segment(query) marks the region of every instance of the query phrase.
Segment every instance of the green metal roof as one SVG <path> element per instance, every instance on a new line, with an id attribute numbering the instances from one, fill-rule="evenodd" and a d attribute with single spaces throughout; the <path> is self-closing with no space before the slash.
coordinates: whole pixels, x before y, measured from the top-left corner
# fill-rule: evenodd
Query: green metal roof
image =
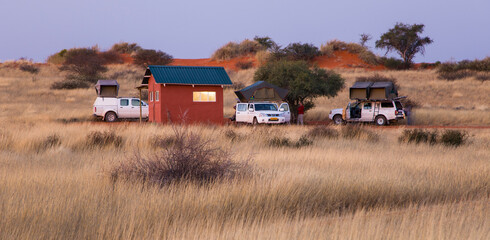
<path id="1" fill-rule="evenodd" d="M 166 84 L 201 85 L 231 85 L 232 83 L 224 68 L 222 67 L 204 67 L 182 66 L 160 66 L 150 65 L 148 68 L 157 83 Z"/>

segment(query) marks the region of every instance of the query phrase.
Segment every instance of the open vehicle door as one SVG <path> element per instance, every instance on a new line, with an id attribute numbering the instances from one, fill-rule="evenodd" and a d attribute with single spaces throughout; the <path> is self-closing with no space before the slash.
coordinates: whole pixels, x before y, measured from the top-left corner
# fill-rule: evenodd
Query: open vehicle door
<path id="1" fill-rule="evenodd" d="M 288 103 L 282 103 L 279 108 L 279 111 L 283 113 L 285 118 L 285 122 L 288 123 L 290 123 L 291 117 L 290 109 Z"/>
<path id="2" fill-rule="evenodd" d="M 248 114 L 248 104 L 246 103 L 238 103 L 236 109 L 236 122 L 247 122 Z"/>

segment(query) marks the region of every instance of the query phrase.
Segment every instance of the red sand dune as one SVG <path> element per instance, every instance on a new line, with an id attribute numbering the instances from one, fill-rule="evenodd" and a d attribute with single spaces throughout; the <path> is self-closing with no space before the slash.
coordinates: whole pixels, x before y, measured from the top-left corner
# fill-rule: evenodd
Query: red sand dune
<path id="1" fill-rule="evenodd" d="M 364 62 L 355 54 L 350 53 L 346 51 L 338 51 L 334 53 L 335 57 L 320 56 L 313 59 L 311 62 L 322 68 L 334 69 L 335 68 L 362 68 L 370 70 L 385 70 L 386 68 L 381 65 L 371 65 Z M 176 66 L 220 66 L 226 69 L 235 71 L 240 69 L 235 65 L 239 62 L 252 62 L 253 66 L 257 67 L 258 64 L 256 58 L 253 56 L 243 56 L 228 60 L 218 61 L 212 60 L 208 58 L 198 59 L 176 59 L 169 65 Z"/>

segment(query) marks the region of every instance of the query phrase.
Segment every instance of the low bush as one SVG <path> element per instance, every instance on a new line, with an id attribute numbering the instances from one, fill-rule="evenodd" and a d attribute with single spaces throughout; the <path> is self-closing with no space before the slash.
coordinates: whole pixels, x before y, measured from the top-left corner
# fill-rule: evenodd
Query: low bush
<path id="1" fill-rule="evenodd" d="M 59 65 L 63 63 L 64 63 L 65 59 L 65 54 L 66 54 L 68 50 L 67 49 L 63 49 L 63 50 L 48 57 L 47 62 L 47 63 Z"/>
<path id="2" fill-rule="evenodd" d="M 292 144 L 290 139 L 286 137 L 274 137 L 270 139 L 268 143 L 269 143 L 269 146 L 274 147 L 290 147 Z"/>
<path id="3" fill-rule="evenodd" d="M 145 67 L 149 65 L 166 65 L 170 64 L 173 60 L 172 56 L 166 53 L 159 50 L 147 49 L 140 49 L 134 54 L 133 59 L 133 64 Z"/>
<path id="4" fill-rule="evenodd" d="M 450 146 L 457 147 L 464 144 L 466 141 L 468 136 L 466 132 L 457 130 L 445 130 L 441 136 L 440 140 L 441 144 L 445 145 L 446 146 Z"/>
<path id="5" fill-rule="evenodd" d="M 389 58 L 385 57 L 381 57 L 379 60 L 380 63 L 387 68 L 391 70 L 402 70 L 406 69 L 406 66 L 403 60 L 398 59 L 391 57 Z"/>
<path id="6" fill-rule="evenodd" d="M 115 44 L 111 47 L 110 51 L 115 52 L 121 54 L 131 54 L 137 52 L 137 51 L 142 49 L 138 44 L 134 43 L 121 42 Z"/>
<path id="7" fill-rule="evenodd" d="M 42 141 L 37 144 L 36 144 L 35 148 L 38 153 L 41 152 L 43 152 L 48 149 L 54 147 L 58 146 L 61 144 L 61 140 L 59 136 L 56 134 L 52 134 L 54 135 L 50 135 L 47 137 Z"/>
<path id="8" fill-rule="evenodd" d="M 368 48 L 357 43 L 347 43 L 342 41 L 336 40 L 332 40 L 323 45 L 322 43 L 320 50 L 321 54 L 329 57 L 333 57 L 335 51 L 347 51 L 353 54 L 358 54 L 359 58 L 365 62 L 369 64 L 375 65 L 379 64 L 377 56 L 371 51 Z"/>
<path id="9" fill-rule="evenodd" d="M 246 55 L 250 54 L 254 54 L 265 49 L 259 42 L 252 40 L 246 39 L 241 42 L 242 43 L 230 42 L 216 50 L 211 57 L 212 60 L 229 60 L 237 57 Z"/>
<path id="10" fill-rule="evenodd" d="M 124 62 L 121 56 L 118 52 L 112 51 L 107 51 L 105 52 L 100 52 L 99 55 L 100 56 L 102 60 L 102 64 L 120 64 Z"/>
<path id="11" fill-rule="evenodd" d="M 339 133 L 337 130 L 324 126 L 317 126 L 315 127 L 309 131 L 308 131 L 307 135 L 314 138 L 321 138 L 336 139 L 339 137 Z"/>
<path id="12" fill-rule="evenodd" d="M 373 132 L 366 129 L 359 125 L 345 125 L 341 130 L 341 134 L 343 138 L 348 139 L 361 139 L 369 141 L 376 142 L 379 140 L 379 135 Z"/>
<path id="13" fill-rule="evenodd" d="M 306 43 L 291 43 L 286 47 L 282 50 L 284 57 L 289 60 L 296 61 L 300 60 L 309 61 L 316 57 L 320 55 L 320 52 L 318 48 L 312 44 Z"/>
<path id="14" fill-rule="evenodd" d="M 123 141 L 122 137 L 117 135 L 112 131 L 107 131 L 103 132 L 99 131 L 93 131 L 87 135 L 86 142 L 86 146 L 89 148 L 100 148 L 108 146 L 121 147 L 123 142 Z"/>
<path id="15" fill-rule="evenodd" d="M 438 66 L 437 72 L 440 79 L 453 80 L 465 78 L 475 76 L 477 79 L 481 72 L 483 76 L 490 72 L 490 56 L 482 60 L 475 60 L 473 61 L 465 60 L 458 62 L 449 62 L 443 63 Z M 487 79 L 487 77 L 480 77 L 480 79 Z"/>
<path id="16" fill-rule="evenodd" d="M 253 63 L 252 61 L 248 61 L 244 62 L 245 61 L 240 61 L 235 64 L 235 66 L 239 69 L 240 69 L 244 70 L 249 69 L 253 67 Z"/>
<path id="17" fill-rule="evenodd" d="M 309 139 L 308 136 L 304 135 L 300 137 L 298 141 L 294 144 L 295 147 L 300 148 L 306 146 L 312 145 L 313 144 L 313 140 Z"/>
<path id="18" fill-rule="evenodd" d="M 21 71 L 28 72 L 33 74 L 37 74 L 39 72 L 39 68 L 32 64 L 30 64 L 24 63 L 20 65 L 19 68 Z"/>
<path id="19" fill-rule="evenodd" d="M 76 48 L 68 50 L 64 55 L 65 60 L 59 70 L 68 72 L 66 77 L 66 81 L 80 81 L 86 82 L 88 84 L 92 84 L 96 82 L 101 78 L 101 74 L 107 71 L 107 68 L 103 64 L 103 59 L 99 55 L 97 50 L 94 46 L 93 48 Z M 70 86 L 77 86 L 75 82 L 71 82 Z"/>
<path id="20" fill-rule="evenodd" d="M 405 129 L 402 134 L 399 138 L 399 142 L 413 143 L 417 144 L 422 143 L 427 143 L 432 145 L 437 143 L 437 139 L 438 135 L 437 131 L 433 131 L 431 132 L 427 130 L 419 129 Z"/>
<path id="21" fill-rule="evenodd" d="M 71 89 L 88 88 L 92 85 L 90 84 L 85 81 L 83 81 L 74 79 L 72 80 L 65 80 L 57 82 L 54 82 L 50 87 L 50 89 L 58 90 L 65 89 Z"/>
<path id="22" fill-rule="evenodd" d="M 438 144 L 442 144 L 446 146 L 450 146 L 457 147 L 464 144 L 467 139 L 467 133 L 463 131 L 455 130 L 445 130 L 440 136 L 437 130 L 432 131 L 421 129 L 406 129 L 399 138 L 399 142 L 412 143 L 418 144 L 421 143 L 426 143 L 431 145 Z"/>
<path id="23" fill-rule="evenodd" d="M 115 72 L 108 77 L 111 79 L 117 79 L 115 80 L 123 79 L 127 79 L 137 81 L 141 81 L 141 73 L 140 73 L 135 70 L 121 70 L 123 71 L 119 71 Z"/>
<path id="24" fill-rule="evenodd" d="M 246 176 L 252 173 L 252 169 L 248 162 L 243 162 L 239 163 L 233 161 L 231 153 L 218 147 L 213 147 L 211 141 L 205 140 L 198 134 L 190 132 L 183 128 L 179 129 L 175 128 L 175 143 L 150 157 L 143 156 L 138 153 L 126 161 L 122 162 L 115 166 L 110 171 L 110 177 L 115 182 L 119 180 L 133 182 L 163 186 L 177 182 L 188 181 L 194 182 L 200 184 L 204 184 L 219 180 L 232 179 L 236 177 L 241 177 Z"/>

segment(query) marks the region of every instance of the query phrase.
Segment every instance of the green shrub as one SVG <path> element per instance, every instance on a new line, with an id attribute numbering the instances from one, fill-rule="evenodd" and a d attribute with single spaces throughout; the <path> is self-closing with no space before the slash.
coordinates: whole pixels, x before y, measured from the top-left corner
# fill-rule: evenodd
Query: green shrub
<path id="1" fill-rule="evenodd" d="M 391 57 L 390 58 L 382 57 L 379 60 L 379 62 L 387 68 L 391 70 L 402 70 L 406 69 L 406 65 L 402 60 Z"/>
<path id="2" fill-rule="evenodd" d="M 448 146 L 458 147 L 458 146 L 462 145 L 466 142 L 467 138 L 467 133 L 463 131 L 455 130 L 445 130 L 441 136 L 440 141 L 443 145 Z"/>
<path id="3" fill-rule="evenodd" d="M 133 57 L 133 63 L 136 65 L 143 66 L 145 67 L 149 65 L 166 65 L 170 64 L 173 60 L 172 56 L 166 53 L 159 50 L 147 49 L 141 49 L 137 51 Z"/>
<path id="4" fill-rule="evenodd" d="M 48 63 L 59 65 L 63 63 L 64 63 L 65 59 L 65 54 L 66 54 L 68 50 L 67 49 L 63 49 L 63 50 L 48 57 L 47 62 Z"/>
<path id="5" fill-rule="evenodd" d="M 241 42 L 242 43 L 230 42 L 216 50 L 211 57 L 212 60 L 229 60 L 237 57 L 246 55 L 250 54 L 254 54 L 265 49 L 263 45 L 256 41 L 246 39 Z"/>
<path id="6" fill-rule="evenodd" d="M 88 84 L 92 84 L 101 78 L 101 73 L 102 73 L 108 70 L 103 64 L 103 59 L 99 55 L 97 51 L 93 48 L 75 48 L 67 51 L 64 55 L 65 60 L 59 70 L 68 72 L 66 77 L 66 81 L 74 81 L 70 86 L 76 86 L 76 81 L 73 80 L 86 82 Z"/>
<path id="7" fill-rule="evenodd" d="M 292 43 L 283 49 L 283 51 L 284 57 L 288 59 L 289 60 L 295 61 L 300 60 L 308 61 L 320 55 L 320 52 L 318 48 L 312 44 L 304 43 L 305 44 L 299 43 Z"/>

